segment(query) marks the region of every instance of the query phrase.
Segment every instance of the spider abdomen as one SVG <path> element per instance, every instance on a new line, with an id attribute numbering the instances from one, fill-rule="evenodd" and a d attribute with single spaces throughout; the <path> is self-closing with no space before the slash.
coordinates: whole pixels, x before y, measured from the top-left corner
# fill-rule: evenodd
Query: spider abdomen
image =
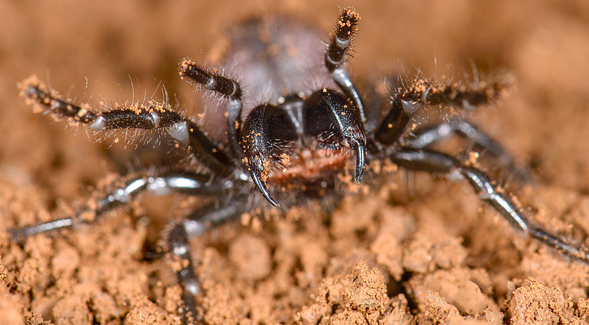
<path id="1" fill-rule="evenodd" d="M 229 30 L 229 46 L 227 52 L 223 55 L 222 64 L 236 64 L 231 73 L 239 77 L 246 88 L 248 98 L 253 102 L 278 102 L 279 98 L 289 94 L 308 91 L 319 77 L 324 83 L 330 81 L 322 62 L 324 52 L 320 42 L 322 33 L 314 27 L 291 18 L 272 16 L 271 17 L 250 19 Z M 246 108 L 244 116 L 249 114 Z"/>

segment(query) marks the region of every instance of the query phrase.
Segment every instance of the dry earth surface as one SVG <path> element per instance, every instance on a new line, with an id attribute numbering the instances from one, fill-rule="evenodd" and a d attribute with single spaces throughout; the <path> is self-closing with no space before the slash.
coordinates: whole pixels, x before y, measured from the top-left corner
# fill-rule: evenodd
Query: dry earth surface
<path id="1" fill-rule="evenodd" d="M 287 0 L 278 4 L 269 0 L 234 3 L 229 1 L 67 1 L 0 1 L 0 147 L 0 321 L 5 324 L 177 324 L 180 288 L 167 259 L 145 260 L 144 242 L 155 243 L 166 222 L 185 211 L 183 198 L 139 200 L 132 210 L 118 210 L 96 225 L 50 235 L 31 236 L 22 246 L 9 242 L 8 229 L 63 216 L 84 203 L 117 173 L 124 171 L 133 154 L 108 140 L 98 143 L 81 128 L 69 128 L 31 110 L 18 95 L 16 83 L 35 73 L 68 96 L 95 103 L 104 98 L 114 101 L 132 98 L 131 80 L 139 97 L 162 81 L 170 93 L 178 93 L 190 109 L 199 110 L 199 95 L 177 78 L 177 62 L 185 56 L 204 61 L 219 55 L 226 29 L 247 17 L 285 14 L 313 23 L 327 34 L 340 6 L 354 5 L 362 17 L 351 70 L 359 80 L 373 80 L 376 88 L 387 74 L 420 68 L 426 76 L 447 74 L 462 77 L 472 61 L 483 74 L 498 69 L 513 71 L 519 84 L 497 105 L 467 115 L 508 148 L 522 166 L 530 167 L 536 184 L 511 188 L 536 222 L 580 243 L 589 232 L 589 81 L 589 4 L 586 0 L 496 1 L 375 1 L 349 2 Z M 569 259 L 515 231 L 491 209 L 482 205 L 467 184 L 435 180 L 427 175 L 411 175 L 401 172 L 392 176 L 387 191 L 350 197 L 328 218 L 313 210 L 293 209 L 286 217 L 245 226 L 233 224 L 191 243 L 204 289 L 200 311 L 208 324 L 481 324 L 486 322 L 517 324 L 580 324 L 589 321 L 589 266 Z"/>

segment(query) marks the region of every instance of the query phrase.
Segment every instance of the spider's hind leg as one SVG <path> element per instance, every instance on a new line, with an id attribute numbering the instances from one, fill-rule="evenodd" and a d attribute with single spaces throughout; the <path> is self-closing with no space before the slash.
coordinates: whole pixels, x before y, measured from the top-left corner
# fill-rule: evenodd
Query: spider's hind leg
<path id="1" fill-rule="evenodd" d="M 189 173 L 184 172 L 180 173 L 171 172 L 160 176 L 139 176 L 131 178 L 120 186 L 117 186 L 106 195 L 96 200 L 74 216 L 35 225 L 28 226 L 12 230 L 10 240 L 14 242 L 22 242 L 28 237 L 37 234 L 71 227 L 81 223 L 91 223 L 95 222 L 99 219 L 107 212 L 120 207 L 127 205 L 141 193 L 147 191 L 155 195 L 165 195 L 173 193 L 182 193 L 203 196 L 219 196 L 229 187 L 233 185 L 228 181 L 220 181 L 210 182 L 211 179 L 209 175 Z"/>
<path id="2" fill-rule="evenodd" d="M 491 206 L 515 228 L 526 233 L 530 236 L 557 250 L 564 255 L 589 263 L 589 250 L 585 247 L 577 247 L 569 243 L 560 236 L 548 232 L 528 219 L 523 212 L 503 189 L 497 186 L 486 173 L 479 169 L 462 163 L 452 156 L 434 150 L 424 149 L 402 148 L 392 154 L 390 158 L 395 164 L 411 170 L 427 172 L 433 174 L 442 174 L 453 180 L 466 179 L 480 199 Z"/>
<path id="3" fill-rule="evenodd" d="M 532 183 L 532 178 L 527 170 L 518 166 L 515 159 L 502 145 L 479 129 L 479 127 L 465 120 L 459 119 L 452 119 L 447 121 L 432 125 L 416 130 L 413 137 L 407 139 L 407 144 L 412 147 L 418 149 L 429 148 L 435 144 L 443 141 L 455 135 L 465 140 L 469 141 L 469 146 L 474 150 L 482 152 L 498 163 L 502 167 L 507 169 L 516 179 L 525 184 Z"/>
<path id="4" fill-rule="evenodd" d="M 176 270 L 179 281 L 183 288 L 184 292 L 183 296 L 184 306 L 180 311 L 183 318 L 183 323 L 188 324 L 192 324 L 196 321 L 203 323 L 196 311 L 196 299 L 200 291 L 200 285 L 194 269 L 190 250 L 189 239 L 197 237 L 211 229 L 238 218 L 246 209 L 245 198 L 236 198 L 231 204 L 219 205 L 215 203 L 199 208 L 186 217 L 180 222 L 174 224 L 167 237 L 167 246 L 174 259 L 178 258 L 180 263 L 174 263 L 179 266 Z"/>

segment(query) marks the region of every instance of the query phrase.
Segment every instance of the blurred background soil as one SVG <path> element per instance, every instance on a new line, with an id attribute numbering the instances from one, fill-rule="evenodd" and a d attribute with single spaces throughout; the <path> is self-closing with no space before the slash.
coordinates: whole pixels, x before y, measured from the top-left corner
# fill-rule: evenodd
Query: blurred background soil
<path id="1" fill-rule="evenodd" d="M 467 115 L 512 152 L 522 166 L 530 167 L 536 183 L 531 186 L 513 186 L 513 191 L 537 222 L 580 243 L 589 231 L 589 81 L 589 4 L 586 0 L 380 1 L 227 1 L 25 1 L 0 1 L 0 159 L 0 321 L 5 324 L 177 324 L 180 289 L 167 259 L 144 260 L 143 242 L 156 242 L 162 227 L 182 209 L 181 199 L 141 199 L 134 209 L 117 211 L 97 225 L 29 238 L 23 246 L 8 242 L 8 229 L 65 216 L 91 196 L 115 172 L 121 172 L 131 154 L 109 140 L 98 142 L 83 128 L 69 128 L 31 110 L 18 95 L 16 83 L 34 73 L 64 94 L 81 101 L 122 101 L 154 91 L 161 80 L 170 93 L 178 94 L 188 108 L 198 110 L 200 94 L 181 82 L 176 71 L 178 61 L 187 55 L 200 62 L 223 54 L 224 30 L 253 15 L 287 14 L 316 25 L 327 36 L 340 6 L 355 6 L 362 18 L 351 66 L 355 77 L 381 85 L 385 75 L 420 69 L 425 75 L 472 76 L 472 62 L 483 75 L 498 69 L 513 71 L 519 85 L 498 105 Z M 347 198 L 327 222 L 318 212 L 293 208 L 286 218 L 225 227 L 191 243 L 204 289 L 201 312 L 209 324 L 318 324 L 461 324 L 496 323 L 525 324 L 586 323 L 589 319 L 589 266 L 568 259 L 515 231 L 491 209 L 482 205 L 467 184 L 437 181 L 426 175 L 400 173 L 391 180 L 391 200 L 378 193 Z M 140 216 L 150 216 L 151 223 L 135 221 Z M 500 181 L 509 181 L 509 175 L 500 175 Z"/>

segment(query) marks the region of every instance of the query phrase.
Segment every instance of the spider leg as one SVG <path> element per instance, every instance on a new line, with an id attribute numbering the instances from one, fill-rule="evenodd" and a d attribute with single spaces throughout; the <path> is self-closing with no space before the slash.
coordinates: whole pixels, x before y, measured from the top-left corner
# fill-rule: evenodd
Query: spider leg
<path id="1" fill-rule="evenodd" d="M 458 119 L 453 119 L 448 121 L 437 124 L 420 129 L 414 132 L 415 136 L 411 138 L 407 139 L 407 144 L 413 148 L 422 149 L 429 147 L 437 143 L 447 139 L 453 135 L 456 135 L 471 142 L 475 150 L 484 150 L 485 154 L 497 161 L 500 165 L 506 168 L 521 181 L 525 183 L 532 183 L 531 177 L 527 171 L 518 167 L 513 156 L 500 144 L 482 131 L 475 125 L 467 121 Z"/>
<path id="2" fill-rule="evenodd" d="M 415 109 L 412 104 L 404 100 L 399 96 L 393 96 L 390 109 L 378 128 L 374 136 L 377 141 L 385 145 L 391 145 L 397 141 L 401 137 L 410 121 Z"/>
<path id="3" fill-rule="evenodd" d="M 176 257 L 180 259 L 180 268 L 176 270 L 179 281 L 184 290 L 183 298 L 185 307 L 181 312 L 184 324 L 191 324 L 196 320 L 202 323 L 202 319 L 197 319 L 196 306 L 196 298 L 200 291 L 200 285 L 195 273 L 189 246 L 189 239 L 197 237 L 211 229 L 233 220 L 240 216 L 246 209 L 245 200 L 236 199 L 229 204 L 219 206 L 214 203 L 198 209 L 186 217 L 182 222 L 178 223 L 173 227 L 168 236 L 168 247 L 171 253 Z"/>
<path id="4" fill-rule="evenodd" d="M 239 144 L 241 126 L 242 122 L 241 118 L 242 106 L 242 92 L 238 82 L 215 73 L 209 72 L 202 68 L 195 62 L 190 59 L 186 58 L 180 62 L 179 68 L 181 79 L 187 78 L 192 82 L 200 85 L 206 89 L 213 91 L 223 96 L 227 99 L 227 132 L 231 150 L 236 158 L 241 161 L 242 155 L 241 148 Z"/>
<path id="5" fill-rule="evenodd" d="M 116 105 L 107 111 L 97 112 L 88 104 L 74 105 L 71 100 L 67 99 L 54 90 L 50 89 L 35 76 L 33 76 L 20 83 L 21 95 L 27 99 L 27 103 L 34 105 L 35 109 L 51 114 L 58 119 L 65 119 L 69 122 L 87 124 L 93 130 L 97 131 L 132 128 L 145 129 L 156 129 L 163 128 L 174 138 L 184 144 L 189 145 L 189 149 L 201 163 L 218 175 L 227 176 L 232 170 L 229 157 L 206 137 L 203 131 L 193 122 L 177 113 L 167 100 L 161 102 L 150 100 L 141 104 L 137 103 L 131 104 Z"/>
<path id="6" fill-rule="evenodd" d="M 88 208 L 82 211 L 73 217 L 56 220 L 12 230 L 11 241 L 18 242 L 24 241 L 28 237 L 40 233 L 71 227 L 79 223 L 93 223 L 98 219 L 106 212 L 127 204 L 137 196 L 141 192 L 147 191 L 155 195 L 167 195 L 173 193 L 182 193 L 201 196 L 217 196 L 222 195 L 223 191 L 233 186 L 232 182 L 227 180 L 210 182 L 210 175 L 189 173 L 184 172 L 182 173 L 166 173 L 165 175 L 152 177 L 135 177 L 97 201 L 96 206 L 92 208 Z M 92 218 L 83 217 L 88 213 L 94 216 Z"/>
<path id="7" fill-rule="evenodd" d="M 466 179 L 482 201 L 490 205 L 506 219 L 513 227 L 526 233 L 562 253 L 573 258 L 589 263 L 589 255 L 585 247 L 576 247 L 568 243 L 561 237 L 550 233 L 536 225 L 527 218 L 522 211 L 503 190 L 494 185 L 490 177 L 484 172 L 479 169 L 465 165 L 453 157 L 437 151 L 426 149 L 402 148 L 389 157 L 396 164 L 407 169 L 435 174 L 445 174 L 450 179 Z"/>
<path id="8" fill-rule="evenodd" d="M 409 85 L 391 91 L 391 107 L 377 129 L 374 138 L 379 142 L 385 145 L 391 145 L 397 141 L 404 132 L 413 115 L 426 106 L 447 106 L 461 109 L 472 110 L 476 109 L 476 107 L 491 104 L 497 100 L 504 89 L 510 86 L 511 80 L 505 77 L 492 82 L 482 83 L 473 88 L 467 87 L 463 84 L 458 83 L 454 84 L 441 84 L 423 79 L 416 79 Z"/>
<path id="9" fill-rule="evenodd" d="M 335 30 L 331 34 L 329 44 L 325 54 L 325 65 L 337 85 L 352 101 L 358 110 L 362 121 L 366 121 L 363 103 L 357 90 L 343 66 L 345 56 L 350 50 L 350 45 L 357 28 L 356 26 L 360 19 L 359 15 L 352 7 L 347 7 L 340 12 L 340 16 L 336 24 Z"/>

